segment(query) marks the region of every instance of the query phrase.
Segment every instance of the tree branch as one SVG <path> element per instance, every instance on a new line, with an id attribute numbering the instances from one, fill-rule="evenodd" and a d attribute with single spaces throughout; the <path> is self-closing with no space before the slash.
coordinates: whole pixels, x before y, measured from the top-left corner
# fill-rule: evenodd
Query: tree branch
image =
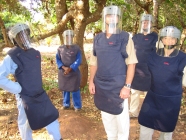
<path id="1" fill-rule="evenodd" d="M 106 4 L 106 0 L 96 0 L 98 1 L 97 6 L 97 8 L 95 12 L 89 15 L 89 16 L 86 20 L 86 25 L 90 24 L 89 23 L 98 21 L 101 17 L 101 14 L 103 9 Z"/>
<path id="2" fill-rule="evenodd" d="M 180 9 L 178 5 L 176 3 L 176 13 L 177 11 L 179 21 L 182 27 L 182 28 L 186 28 L 186 24 L 185 24 L 181 15 Z"/>

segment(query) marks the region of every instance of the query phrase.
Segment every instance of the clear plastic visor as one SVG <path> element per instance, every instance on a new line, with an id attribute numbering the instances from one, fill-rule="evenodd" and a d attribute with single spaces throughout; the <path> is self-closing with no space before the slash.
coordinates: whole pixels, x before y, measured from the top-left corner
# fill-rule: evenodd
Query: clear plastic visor
<path id="1" fill-rule="evenodd" d="M 64 44 L 67 45 L 73 45 L 73 36 L 71 35 L 67 35 L 65 36 L 64 37 Z"/>
<path id="2" fill-rule="evenodd" d="M 31 45 L 30 40 L 30 34 L 28 30 L 23 30 L 19 32 L 16 36 L 15 40 L 16 42 L 19 46 L 20 47 L 24 49 L 25 50 L 32 48 L 31 47 L 30 43 Z"/>
<path id="3" fill-rule="evenodd" d="M 116 14 L 108 14 L 104 16 L 103 15 L 102 21 L 103 19 L 102 24 L 102 31 L 106 33 L 115 34 L 119 34 L 121 32 L 122 28 L 122 23 L 121 16 L 120 16 Z"/>
<path id="4" fill-rule="evenodd" d="M 151 28 L 152 24 L 151 21 L 147 20 L 142 21 L 140 22 L 139 33 L 141 33 L 147 35 L 145 34 L 150 34 L 151 32 Z"/>
<path id="5" fill-rule="evenodd" d="M 178 44 L 179 40 L 178 39 L 174 37 L 170 37 L 166 36 L 167 37 L 163 37 L 159 38 L 159 40 L 157 46 L 157 54 L 163 57 L 174 57 L 178 55 L 180 46 L 179 44 L 178 46 L 179 42 Z"/>

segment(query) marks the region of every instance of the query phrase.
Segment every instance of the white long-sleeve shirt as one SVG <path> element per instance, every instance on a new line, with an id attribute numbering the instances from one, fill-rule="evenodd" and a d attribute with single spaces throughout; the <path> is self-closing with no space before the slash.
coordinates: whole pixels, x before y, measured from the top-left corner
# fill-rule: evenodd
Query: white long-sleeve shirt
<path id="1" fill-rule="evenodd" d="M 0 88 L 2 88 L 2 89 L 14 94 L 16 94 L 20 93 L 22 89 L 19 83 L 17 82 L 11 81 L 13 80 L 8 79 L 8 75 L 10 74 L 14 74 L 16 69 L 17 69 L 18 65 L 17 67 L 17 63 L 16 65 L 8 54 L 0 64 Z"/>
<path id="2" fill-rule="evenodd" d="M 186 87 L 186 65 L 183 72 L 184 73 L 182 81 L 182 85 Z"/>

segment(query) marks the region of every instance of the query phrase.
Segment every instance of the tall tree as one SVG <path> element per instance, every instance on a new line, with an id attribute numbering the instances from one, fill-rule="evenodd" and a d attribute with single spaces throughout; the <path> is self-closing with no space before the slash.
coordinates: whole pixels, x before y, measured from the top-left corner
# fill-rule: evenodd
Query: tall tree
<path id="1" fill-rule="evenodd" d="M 102 10 L 106 3 L 106 0 L 94 0 L 94 10 L 90 11 L 89 0 L 75 0 L 71 1 L 63 0 L 55 0 L 55 8 L 57 20 L 57 26 L 53 29 L 49 31 L 48 32 L 35 37 L 36 40 L 44 39 L 45 38 L 53 35 L 62 33 L 67 27 L 67 25 L 69 25 L 68 28 L 74 29 L 75 35 L 74 39 L 75 43 L 79 45 L 82 51 L 82 63 L 80 67 L 80 72 L 81 70 L 82 76 L 81 87 L 83 87 L 87 84 L 88 74 L 88 65 L 85 56 L 83 48 L 83 42 L 84 32 L 86 28 L 87 25 L 100 19 L 101 17 Z M 44 0 L 41 2 L 45 3 L 50 2 Z"/>
<path id="2" fill-rule="evenodd" d="M 8 39 L 8 37 L 6 29 L 3 21 L 0 15 L 0 22 L 1 32 L 2 32 L 5 44 L 3 45 L 7 46 L 11 46 L 12 45 Z"/>

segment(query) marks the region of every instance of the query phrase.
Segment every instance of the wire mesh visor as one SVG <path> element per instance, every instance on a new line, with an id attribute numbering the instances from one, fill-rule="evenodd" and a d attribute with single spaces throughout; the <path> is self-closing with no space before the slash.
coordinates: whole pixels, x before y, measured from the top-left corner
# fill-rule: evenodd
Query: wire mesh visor
<path id="1" fill-rule="evenodd" d="M 122 28 L 122 21 L 121 16 L 122 18 L 121 14 L 122 15 L 121 9 L 117 6 L 107 6 L 109 7 L 105 7 L 103 10 L 102 17 L 102 31 L 108 33 L 115 34 L 119 34 L 121 32 Z"/>
<path id="2" fill-rule="evenodd" d="M 30 41 L 30 33 L 28 29 L 25 29 L 23 30 L 18 33 L 17 34 L 15 38 L 15 40 L 19 47 L 24 48 L 22 49 L 26 50 L 31 48 Z"/>
<path id="3" fill-rule="evenodd" d="M 73 30 L 66 30 L 66 32 L 65 30 L 63 34 L 64 40 L 64 44 L 67 45 L 73 45 L 73 42 L 74 34 Z"/>
<path id="4" fill-rule="evenodd" d="M 157 48 L 157 54 L 164 57 L 174 57 L 178 55 L 180 47 L 180 44 L 179 43 L 181 34 L 180 30 L 173 26 L 168 26 L 164 28 L 160 31 L 160 33 L 159 37 L 160 36 Z"/>
<path id="5" fill-rule="evenodd" d="M 140 19 L 139 32 L 140 33 L 142 33 L 145 34 L 143 33 L 147 34 L 151 33 L 152 21 L 152 15 L 147 14 L 143 14 Z"/>

